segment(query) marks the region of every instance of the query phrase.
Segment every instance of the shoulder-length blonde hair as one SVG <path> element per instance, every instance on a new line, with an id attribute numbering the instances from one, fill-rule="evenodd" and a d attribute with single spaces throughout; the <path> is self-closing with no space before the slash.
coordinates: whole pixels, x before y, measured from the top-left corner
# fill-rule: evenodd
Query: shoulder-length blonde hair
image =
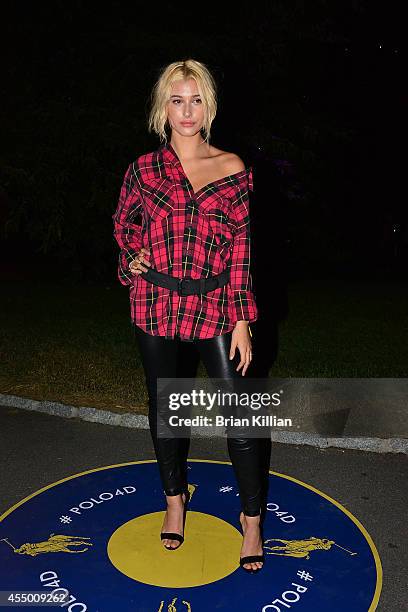
<path id="1" fill-rule="evenodd" d="M 205 141 L 209 139 L 211 126 L 216 114 L 217 108 L 217 87 L 214 79 L 206 65 L 198 61 L 191 59 L 186 60 L 172 63 L 163 68 L 152 90 L 150 98 L 151 106 L 148 119 L 148 128 L 149 132 L 154 132 L 159 136 L 160 142 L 167 142 L 168 135 L 165 130 L 168 126 L 166 105 L 169 99 L 171 90 L 172 83 L 177 80 L 184 79 L 186 80 L 191 78 L 196 80 L 199 93 L 203 102 L 204 110 L 204 119 L 203 128 Z"/>

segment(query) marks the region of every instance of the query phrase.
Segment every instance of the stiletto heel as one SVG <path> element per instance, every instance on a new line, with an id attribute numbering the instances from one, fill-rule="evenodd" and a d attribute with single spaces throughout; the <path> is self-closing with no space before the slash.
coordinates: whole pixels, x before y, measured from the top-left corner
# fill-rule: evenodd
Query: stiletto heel
<path id="1" fill-rule="evenodd" d="M 173 547 L 165 545 L 164 547 L 168 550 L 177 550 L 181 546 L 184 541 L 184 529 L 186 517 L 187 508 L 190 498 L 190 492 L 187 490 L 182 492 L 187 497 L 185 497 L 183 513 L 183 535 L 178 533 L 172 532 L 162 532 L 160 535 L 161 540 L 168 539 L 174 539 L 180 542 L 179 546 Z"/>
<path id="2" fill-rule="evenodd" d="M 248 573 L 254 574 L 260 571 L 264 567 L 265 563 L 265 557 L 263 552 L 261 555 L 250 555 L 240 558 L 240 567 Z M 245 568 L 244 565 L 248 563 L 255 563 L 257 562 L 261 562 L 263 563 L 262 567 L 254 569 Z M 263 546 L 263 526 L 260 519 L 259 527 L 262 544 Z M 242 527 L 241 517 L 242 511 L 239 517 L 239 521 L 241 525 L 243 532 L 243 525 Z"/>

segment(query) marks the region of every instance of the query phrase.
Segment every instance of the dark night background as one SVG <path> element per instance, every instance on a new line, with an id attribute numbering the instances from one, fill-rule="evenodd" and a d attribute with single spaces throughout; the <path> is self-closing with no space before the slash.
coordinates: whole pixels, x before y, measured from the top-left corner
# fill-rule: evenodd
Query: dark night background
<path id="1" fill-rule="evenodd" d="M 160 146 L 158 138 L 147 132 L 149 97 L 160 70 L 171 62 L 192 58 L 206 63 L 219 87 L 219 107 L 210 135 L 213 146 L 240 154 L 246 166 L 253 165 L 255 190 L 251 195 L 252 272 L 259 318 L 253 325 L 254 354 L 247 377 L 343 379 L 342 393 L 329 402 L 328 386 L 320 386 L 309 407 L 297 406 L 301 443 L 275 444 L 272 463 L 278 474 L 291 473 L 346 505 L 373 537 L 384 565 L 385 586 L 381 611 L 402 610 L 406 548 L 401 518 L 404 505 L 405 457 L 389 454 L 407 446 L 406 388 L 395 384 L 397 376 L 408 381 L 408 282 L 408 219 L 406 199 L 405 110 L 407 98 L 405 57 L 406 21 L 402 15 L 403 3 L 348 0 L 172 3 L 68 1 L 14 2 L 2 8 L 2 37 L 0 201 L 0 279 L 3 291 L 0 303 L 0 393 L 9 409 L 2 405 L 3 509 L 40 487 L 85 469 L 154 455 L 146 432 L 118 427 L 102 428 L 101 423 L 117 424 L 116 415 L 148 414 L 148 398 L 141 358 L 130 330 L 129 294 L 116 277 L 119 248 L 113 236 L 113 220 L 125 171 L 133 159 Z M 191 343 L 180 343 L 180 371 L 187 377 L 206 374 Z M 340 438 L 340 449 L 305 448 L 310 433 L 313 444 L 330 437 Z M 45 408 L 63 416 L 74 414 L 70 407 L 85 408 L 62 422 L 34 413 Z M 348 378 L 362 378 L 362 399 L 348 394 Z M 225 458 L 206 438 L 197 455 Z M 366 453 L 366 439 L 377 441 L 381 453 Z M 364 379 L 385 379 L 383 391 L 374 397 L 381 385 L 365 385 Z M 34 410 L 20 417 L 16 405 Z M 354 543 L 341 541 L 350 550 Z"/>
<path id="2" fill-rule="evenodd" d="M 115 281 L 118 250 L 113 240 L 111 220 L 126 166 L 138 156 L 159 146 L 158 138 L 146 132 L 149 93 L 161 67 L 173 61 L 190 57 L 205 62 L 215 75 L 219 89 L 219 110 L 212 129 L 212 144 L 236 152 L 254 168 L 253 224 L 255 281 L 266 258 L 270 275 L 307 276 L 401 277 L 405 274 L 407 259 L 407 220 L 402 184 L 405 178 L 401 148 L 405 91 L 403 83 L 402 46 L 398 23 L 402 17 L 387 3 L 386 16 L 369 2 L 272 2 L 162 7 L 133 2 L 111 2 L 106 5 L 78 1 L 17 5 L 3 25 L 3 37 L 1 201 L 2 253 L 0 273 L 4 279 L 30 279 L 47 275 L 59 280 Z"/>

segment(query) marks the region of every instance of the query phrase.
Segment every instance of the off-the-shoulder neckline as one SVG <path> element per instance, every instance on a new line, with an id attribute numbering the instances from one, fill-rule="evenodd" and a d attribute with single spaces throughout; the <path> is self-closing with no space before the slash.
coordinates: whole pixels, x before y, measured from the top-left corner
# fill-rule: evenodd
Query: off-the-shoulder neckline
<path id="1" fill-rule="evenodd" d="M 247 168 L 232 174 L 224 176 L 209 183 L 200 188 L 195 192 L 194 191 L 190 182 L 187 177 L 186 177 L 192 189 L 192 192 L 195 198 L 203 191 L 205 191 L 209 188 L 220 183 L 227 183 L 234 179 L 238 180 L 251 172 L 251 167 L 247 167 Z"/>
<path id="2" fill-rule="evenodd" d="M 192 195 L 196 198 L 203 192 L 209 188 L 220 183 L 225 182 L 227 183 L 232 180 L 238 180 L 242 177 L 247 175 L 249 176 L 252 170 L 252 166 L 248 166 L 241 170 L 237 172 L 220 178 L 210 182 L 200 188 L 196 191 L 194 191 L 193 187 L 185 172 L 179 159 L 176 152 L 169 141 L 167 144 L 163 144 L 162 147 L 170 152 L 175 159 L 179 165 L 191 189 Z"/>

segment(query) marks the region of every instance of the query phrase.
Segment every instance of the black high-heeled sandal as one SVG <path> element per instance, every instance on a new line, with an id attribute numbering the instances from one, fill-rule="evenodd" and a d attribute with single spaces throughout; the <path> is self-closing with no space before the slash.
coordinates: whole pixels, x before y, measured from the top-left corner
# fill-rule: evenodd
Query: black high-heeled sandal
<path id="1" fill-rule="evenodd" d="M 265 557 L 263 552 L 261 555 L 250 555 L 240 558 L 240 567 L 248 573 L 254 574 L 260 571 L 264 567 L 265 563 Z M 256 562 L 261 562 L 263 563 L 262 567 L 254 569 L 252 568 L 248 568 L 242 567 L 248 563 L 254 563 Z M 259 527 L 261 539 L 263 545 L 263 526 L 260 519 Z M 243 532 L 243 529 L 241 520 L 239 515 L 239 521 Z M 240 515 L 244 513 L 241 512 Z"/>
<path id="2" fill-rule="evenodd" d="M 160 535 L 161 540 L 168 539 L 174 539 L 180 542 L 179 546 L 173 547 L 165 545 L 164 547 L 168 550 L 177 550 L 181 546 L 184 541 L 184 529 L 186 517 L 187 508 L 190 498 L 190 493 L 188 489 L 184 491 L 183 490 L 182 495 L 184 493 L 186 497 L 185 497 L 183 513 L 183 535 L 174 532 L 162 532 Z"/>

